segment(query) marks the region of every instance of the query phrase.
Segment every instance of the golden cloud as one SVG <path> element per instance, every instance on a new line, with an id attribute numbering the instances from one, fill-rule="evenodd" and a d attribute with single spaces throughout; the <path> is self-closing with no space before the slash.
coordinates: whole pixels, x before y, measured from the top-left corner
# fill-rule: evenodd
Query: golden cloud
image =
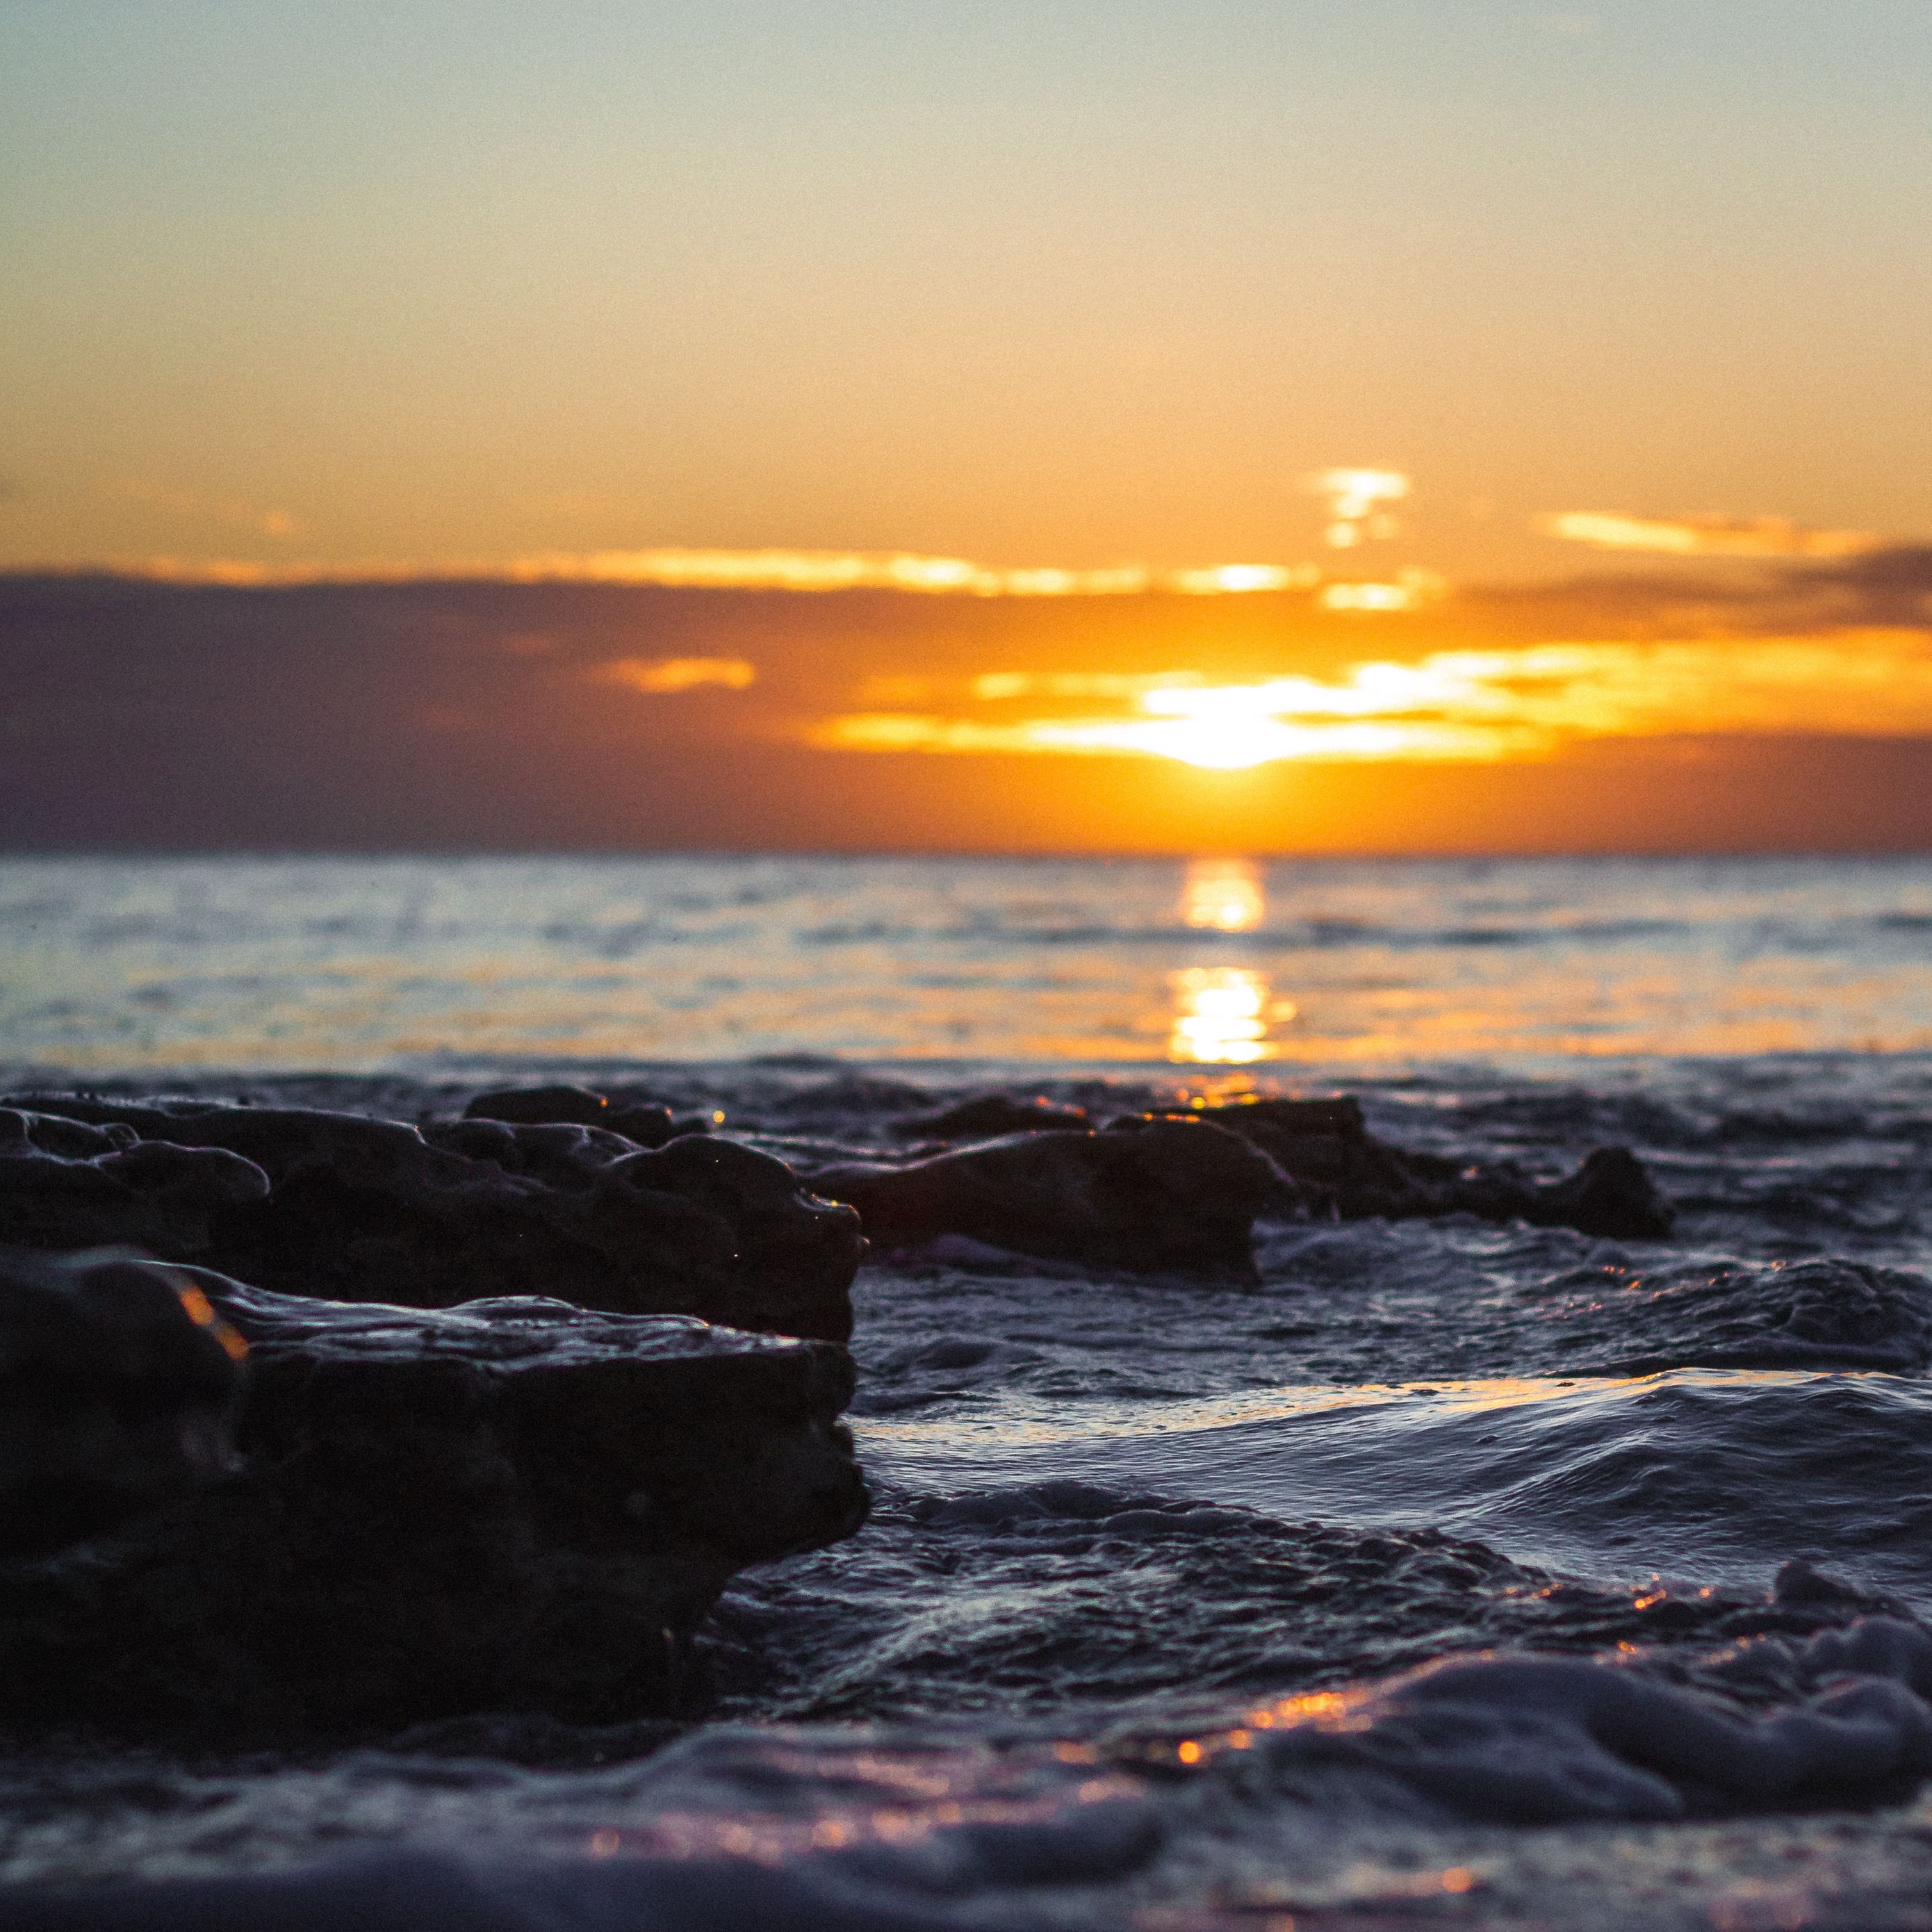
<path id="1" fill-rule="evenodd" d="M 1390 538 L 1398 532 L 1398 522 L 1382 507 L 1408 496 L 1412 480 L 1403 472 L 1390 470 L 1367 468 L 1335 468 L 1312 472 L 1302 478 L 1304 489 L 1328 497 L 1330 521 L 1324 536 L 1330 548 L 1351 548 L 1368 539 Z"/>
<path id="2" fill-rule="evenodd" d="M 980 701 L 992 702 L 1045 697 L 1059 698 L 1135 699 L 1164 687 L 1199 683 L 1198 674 L 1183 670 L 1142 674 L 1104 673 L 1033 673 L 1000 671 L 980 674 L 970 681 L 972 695 Z"/>
<path id="3" fill-rule="evenodd" d="M 1132 596 L 1157 591 L 1198 597 L 1310 590 L 1322 579 L 1316 566 L 1258 563 L 1214 564 L 1158 572 L 1137 563 L 1094 568 L 992 566 L 962 559 L 911 554 L 786 550 L 656 549 L 585 553 L 548 552 L 508 559 L 340 563 L 188 559 L 172 556 L 115 560 L 107 567 L 122 576 L 168 582 L 250 586 L 462 580 L 518 584 L 580 583 L 814 593 L 865 590 L 981 598 L 1050 598 Z M 76 574 L 100 566 L 64 562 L 45 567 L 51 572 Z"/>
<path id="4" fill-rule="evenodd" d="M 1541 534 L 1607 550 L 1703 556 L 1837 559 L 1869 554 L 1889 548 L 1888 540 L 1869 532 L 1808 528 L 1781 518 L 1738 518 L 1714 514 L 1664 519 L 1598 512 L 1567 512 L 1542 515 L 1533 520 L 1533 527 Z"/>
<path id="5" fill-rule="evenodd" d="M 632 657 L 610 661 L 595 667 L 587 675 L 596 682 L 614 685 L 650 695 L 675 694 L 707 686 L 741 692 L 756 681 L 756 668 L 746 660 L 730 658 L 676 657 L 651 659 Z"/>
<path id="6" fill-rule="evenodd" d="M 1332 680 L 1291 674 L 1256 684 L 1211 686 L 1196 678 L 1136 679 L 989 673 L 974 681 L 973 694 L 984 703 L 1049 697 L 1132 699 L 1124 714 L 993 720 L 956 712 L 872 711 L 826 718 L 806 728 L 808 742 L 861 752 L 1154 755 L 1210 769 L 1235 770 L 1287 760 L 1391 759 L 1478 760 L 1549 755 L 1570 742 L 1608 736 L 1759 734 L 1918 735 L 1932 734 L 1932 638 L 1918 630 L 1868 630 L 1825 637 L 1636 643 L 1580 642 L 1436 652 L 1415 663 L 1362 662 Z"/>
<path id="7" fill-rule="evenodd" d="M 1409 566 L 1397 572 L 1394 582 L 1335 582 L 1322 587 L 1316 602 L 1327 610 L 1374 613 L 1404 612 L 1418 609 L 1447 594 L 1448 582 L 1436 572 Z"/>

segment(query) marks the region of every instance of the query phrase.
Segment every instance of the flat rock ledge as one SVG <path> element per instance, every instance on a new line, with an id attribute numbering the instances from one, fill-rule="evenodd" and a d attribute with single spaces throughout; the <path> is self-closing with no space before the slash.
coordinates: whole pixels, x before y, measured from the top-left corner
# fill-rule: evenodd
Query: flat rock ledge
<path id="1" fill-rule="evenodd" d="M 242 1106 L 195 1100 L 133 1103 L 72 1094 L 34 1094 L 0 1100 L 0 1244 L 58 1251 L 120 1243 L 292 1294 L 435 1309 L 503 1295 L 540 1295 L 610 1312 L 687 1313 L 737 1328 L 838 1341 L 850 1335 L 850 1286 L 864 1246 L 856 1214 L 808 1193 L 783 1161 L 718 1136 L 686 1133 L 651 1149 L 596 1125 L 471 1118 L 417 1126 L 323 1110 Z"/>
<path id="2" fill-rule="evenodd" d="M 838 1541 L 862 1524 L 870 1501 L 840 1418 L 854 1388 L 850 1358 L 837 1345 L 732 1331 L 686 1317 L 590 1312 L 554 1300 L 491 1300 L 444 1312 L 332 1304 L 260 1291 L 201 1270 L 118 1259 L 106 1264 L 167 1295 L 197 1297 L 247 1342 L 247 1384 L 234 1434 L 239 1466 L 111 1537 L 37 1560 L 0 1564 L 0 1720 L 152 1734 L 286 1739 L 489 1711 L 533 1711 L 590 1723 L 674 1714 L 689 1704 L 689 1639 L 724 1582 L 742 1567 Z M 77 1287 L 104 1264 L 85 1255 L 63 1264 Z"/>

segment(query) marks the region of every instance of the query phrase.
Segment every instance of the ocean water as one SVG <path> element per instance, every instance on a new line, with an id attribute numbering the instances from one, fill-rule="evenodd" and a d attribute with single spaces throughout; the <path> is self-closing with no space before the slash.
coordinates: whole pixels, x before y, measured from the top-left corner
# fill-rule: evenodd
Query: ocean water
<path id="1" fill-rule="evenodd" d="M 0 1039 L 8 1058 L 80 1069 L 362 1067 L 503 1056 L 710 1060 L 812 1052 L 858 1060 L 962 1058 L 1052 1066 L 1099 1063 L 1379 1064 L 1543 1056 L 1697 1055 L 1932 1048 L 1932 861 L 1927 859 L 1440 862 L 1078 861 L 672 856 L 640 859 L 0 859 Z"/>
<path id="2" fill-rule="evenodd" d="M 850 1543 L 740 1576 L 705 1637 L 706 1701 L 684 1724 L 592 1731 L 504 1712 L 332 1752 L 232 1762 L 74 1748 L 0 1758 L 0 1875 L 18 1886 L 160 1885 L 55 1908 L 0 1895 L 0 1924 L 642 1928 L 1384 1928 L 1404 1926 L 1907 1928 L 1932 1917 L 1932 860 L 1258 864 L 1224 856 L 1182 864 L 802 860 L 10 860 L 0 866 L 0 1050 L 25 1080 L 292 1098 L 412 1117 L 452 1109 L 486 1080 L 556 1073 L 723 1115 L 722 1130 L 792 1157 L 898 1151 L 893 1121 L 949 1096 L 998 1090 L 1112 1106 L 1348 1090 L 1392 1142 L 1556 1174 L 1600 1144 L 1633 1148 L 1678 1210 L 1669 1241 L 1620 1241 L 1472 1220 L 1263 1222 L 1252 1287 L 1094 1272 L 951 1241 L 872 1260 L 858 1279 L 855 1433 L 878 1508 Z"/>

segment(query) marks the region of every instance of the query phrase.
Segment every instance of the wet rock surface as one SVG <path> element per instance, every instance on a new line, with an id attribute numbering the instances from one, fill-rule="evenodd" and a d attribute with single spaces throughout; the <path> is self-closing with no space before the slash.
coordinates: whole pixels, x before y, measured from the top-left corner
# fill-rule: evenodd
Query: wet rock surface
<path id="1" fill-rule="evenodd" d="M 815 1189 L 858 1208 L 871 1239 L 886 1247 L 904 1248 L 948 1234 L 1026 1255 L 1147 1273 L 1178 1272 L 1249 1280 L 1254 1273 L 1250 1244 L 1253 1219 L 1286 1184 L 1270 1161 L 1240 1138 L 1212 1124 L 1185 1118 L 1132 1117 L 1101 1132 L 1058 1130 L 1016 1134 L 898 1165 L 858 1162 L 816 1169 L 810 1177 Z"/>
<path id="2" fill-rule="evenodd" d="M 1199 1110 L 1196 1117 L 1233 1132 L 1270 1156 L 1292 1181 L 1310 1214 L 1342 1219 L 1406 1219 L 1464 1213 L 1499 1223 L 1520 1220 L 1534 1226 L 1567 1226 L 1591 1235 L 1618 1239 L 1661 1239 L 1671 1232 L 1673 1215 L 1641 1163 L 1627 1148 L 1602 1147 L 1590 1153 L 1574 1173 L 1553 1182 L 1538 1182 L 1512 1163 L 1480 1163 L 1397 1148 L 1370 1132 L 1359 1100 L 1345 1095 L 1330 1100 L 1262 1100 Z"/>
<path id="3" fill-rule="evenodd" d="M 62 1096 L 27 1106 L 0 1102 L 0 1242 L 31 1249 L 74 1250 L 124 1242 L 182 1258 L 211 1244 L 217 1221 L 265 1201 L 270 1191 L 268 1177 L 255 1162 L 219 1147 L 194 1148 L 158 1138 L 144 1141 L 134 1126 L 122 1120 L 73 1118 L 40 1108 L 59 1106 Z"/>
<path id="4" fill-rule="evenodd" d="M 602 1723 L 670 1712 L 692 1693 L 685 1671 L 691 1634 L 725 1581 L 745 1564 L 824 1546 L 858 1528 L 868 1502 L 840 1415 L 853 1388 L 850 1359 L 836 1346 L 720 1330 L 688 1318 L 592 1313 L 554 1300 L 500 1300 L 438 1312 L 278 1296 L 201 1270 L 121 1262 L 167 1294 L 196 1293 L 249 1342 L 248 1384 L 236 1432 L 239 1468 L 85 1552 L 0 1568 L 0 1716 L 17 1724 L 98 1723 L 122 1731 L 273 1736 L 510 1708 Z"/>
<path id="5" fill-rule="evenodd" d="M 668 1106 L 646 1100 L 615 1103 L 604 1094 L 572 1084 L 490 1089 L 472 1097 L 464 1108 L 463 1118 L 532 1125 L 581 1125 L 604 1129 L 646 1149 L 660 1147 L 685 1133 L 709 1132 L 711 1123 L 702 1115 L 678 1119 Z"/>
<path id="6" fill-rule="evenodd" d="M 693 1314 L 738 1327 L 838 1340 L 850 1334 L 849 1286 L 862 1245 L 854 1214 L 807 1194 L 782 1161 L 722 1138 L 687 1134 L 653 1148 L 583 1122 L 474 1118 L 415 1126 L 321 1109 L 230 1106 L 196 1100 L 146 1104 L 58 1094 L 0 1102 L 0 1241 L 46 1249 L 125 1242 L 287 1293 L 438 1308 L 492 1296 L 542 1294 L 594 1309 Z M 525 1110 L 554 1110 L 573 1090 L 552 1089 Z"/>
<path id="7" fill-rule="evenodd" d="M 1462 1214 L 1495 1222 L 1569 1228 L 1599 1238 L 1658 1239 L 1670 1232 L 1672 1214 L 1637 1157 L 1623 1148 L 1598 1148 L 1564 1178 L 1539 1181 L 1512 1162 L 1484 1163 L 1397 1148 L 1372 1134 L 1355 1099 L 1265 1100 L 1214 1107 L 1118 1114 L 1101 1128 L 1084 1106 L 992 1093 L 890 1121 L 892 1137 L 945 1145 L 914 1160 L 876 1159 L 808 1167 L 814 1186 L 859 1208 L 870 1237 L 886 1248 L 904 1249 L 948 1234 L 1034 1257 L 1138 1270 L 1251 1276 L 1246 1250 L 1253 1220 L 1262 1213 L 1294 1220 L 1410 1220 Z"/>
<path id="8" fill-rule="evenodd" d="M 197 1290 L 132 1260 L 111 1255 L 75 1263 L 16 1251 L 0 1252 L 0 1559 L 39 1556 L 118 1526 L 229 1471 L 234 1461 L 230 1426 L 241 1395 L 245 1346 Z"/>

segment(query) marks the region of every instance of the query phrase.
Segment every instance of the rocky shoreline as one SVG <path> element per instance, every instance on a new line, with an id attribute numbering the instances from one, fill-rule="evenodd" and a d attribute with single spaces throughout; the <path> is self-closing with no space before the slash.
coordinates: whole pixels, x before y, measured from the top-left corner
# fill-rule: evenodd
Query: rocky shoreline
<path id="1" fill-rule="evenodd" d="M 118 1733 L 274 1741 L 507 1708 L 607 1723 L 686 1708 L 691 1636 L 725 1582 L 743 1565 L 824 1546 L 856 1530 L 869 1504 L 841 1415 L 853 1392 L 850 1359 L 836 1345 L 730 1330 L 682 1316 L 612 1315 L 536 1298 L 492 1299 L 448 1312 L 321 1302 L 251 1288 L 206 1270 L 86 1255 L 53 1264 L 16 1256 L 0 1273 L 0 1348 L 19 1361 L 22 1330 L 51 1302 L 156 1330 L 158 1300 L 172 1297 L 180 1316 L 144 1387 L 46 1388 L 38 1443 L 14 1420 L 10 1490 L 65 1484 L 70 1546 L 0 1568 L 0 1719 L 30 1725 L 94 1724 Z M 232 1451 L 194 1471 L 163 1452 L 146 1501 L 104 1535 L 95 1498 L 129 1459 L 128 1443 L 211 1428 L 210 1367 L 188 1345 L 211 1329 L 232 1343 Z M 75 1442 L 102 1442 L 99 1480 L 75 1480 Z M 56 1541 L 44 1500 L 37 1542 Z"/>
<path id="2" fill-rule="evenodd" d="M 784 1163 L 724 1137 L 692 1132 L 649 1145 L 572 1119 L 514 1122 L 474 1117 L 414 1124 L 320 1108 L 236 1106 L 194 1099 L 141 1103 L 67 1094 L 0 1100 L 0 1244 L 56 1250 L 127 1243 L 164 1259 L 207 1266 L 259 1287 L 336 1300 L 437 1308 L 493 1296 L 539 1294 L 614 1312 L 688 1314 L 745 1328 L 839 1341 L 850 1334 L 849 1288 L 862 1246 L 856 1213 L 805 1193 Z"/>
<path id="3" fill-rule="evenodd" d="M 0 1719 L 268 1736 L 512 1709 L 610 1723 L 689 1708 L 692 1635 L 734 1571 L 850 1535 L 868 1504 L 842 1414 L 854 1394 L 849 1289 L 869 1234 L 885 1251 L 941 1239 L 1100 1268 L 1251 1282 L 1256 1220 L 1477 1213 L 1658 1234 L 1670 1214 L 1631 1156 L 1605 1150 L 1556 1183 L 1401 1151 L 1373 1137 L 1352 1100 L 1274 1102 L 1095 1120 L 1084 1108 L 992 1094 L 923 1114 L 900 1109 L 866 1158 L 782 1160 L 650 1102 L 554 1084 L 470 1094 L 460 1116 L 405 1122 L 325 1108 L 33 1093 L 0 1102 L 0 1324 L 18 1388 L 6 1480 L 13 1562 L 0 1572 Z"/>
<path id="4" fill-rule="evenodd" d="M 1769 1593 L 1587 1586 L 1436 1532 L 1326 1526 L 1082 1480 L 909 1491 L 904 1464 L 933 1396 L 1033 1377 L 1048 1427 L 1084 1390 L 1045 1357 L 1044 1331 L 1112 1324 L 1124 1370 L 1138 1369 L 1137 1322 L 1238 1353 L 1251 1327 L 1276 1368 L 1318 1326 L 1331 1352 L 1396 1318 L 1372 1300 L 1450 1244 L 1544 1244 L 1500 1364 L 1606 1376 L 1678 1365 L 1922 1366 L 1922 1285 L 1882 1266 L 1815 1258 L 1714 1268 L 1695 1253 L 1714 1193 L 1687 1204 L 1690 1248 L 1666 1250 L 1672 1205 L 1636 1157 L 1572 1123 L 1559 1155 L 1528 1130 L 1460 1151 L 1454 1124 L 1335 1098 L 1192 1106 L 1123 1084 L 938 1096 L 883 1077 L 748 1072 L 732 1112 L 632 1088 L 265 1085 L 256 1100 L 28 1092 L 0 1103 L 0 1772 L 22 1817 L 14 1870 L 50 1888 L 0 1893 L 4 1925 L 422 1924 L 536 1928 L 556 1891 L 576 1911 L 608 1876 L 608 1924 L 757 1924 L 763 1905 L 813 1928 L 974 1923 L 946 1859 L 991 1888 L 1051 1883 L 1138 1886 L 1164 1841 L 1256 1818 L 1254 1899 L 1270 1898 L 1268 1806 L 1372 1791 L 1381 1832 L 1418 1806 L 1498 1832 L 1574 1820 L 1761 1818 L 1766 1844 L 1804 1835 L 1806 1810 L 1905 1803 L 1932 1762 L 1932 1646 L 1907 1604 L 1787 1564 Z M 1374 1280 L 1310 1288 L 1340 1244 L 1360 1242 Z M 520 1834 L 499 1874 L 476 1820 L 500 1814 Z M 847 1423 L 856 1399 L 880 1505 L 872 1504 Z M 862 1390 L 847 1348 L 857 1285 L 867 1366 Z M 1426 1366 L 1443 1364 L 1460 1304 L 1448 1300 Z M 1009 1284 L 948 1320 L 968 1280 Z"/>

